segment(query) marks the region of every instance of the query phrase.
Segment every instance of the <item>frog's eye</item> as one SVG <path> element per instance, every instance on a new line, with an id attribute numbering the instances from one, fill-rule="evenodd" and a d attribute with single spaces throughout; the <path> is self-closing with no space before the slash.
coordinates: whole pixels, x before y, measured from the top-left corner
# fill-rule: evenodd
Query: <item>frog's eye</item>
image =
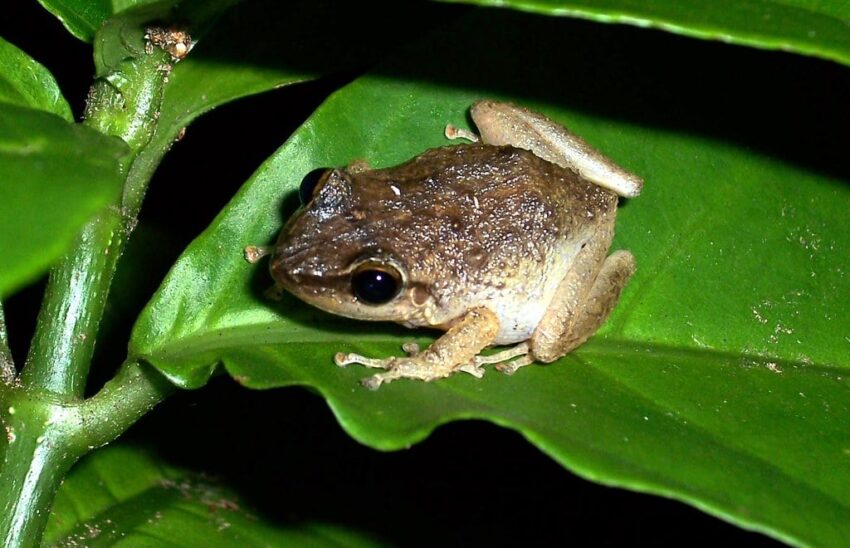
<path id="1" fill-rule="evenodd" d="M 375 305 L 384 304 L 392 300 L 398 295 L 402 285 L 402 276 L 396 268 L 387 264 L 377 264 L 373 262 L 367 262 L 360 265 L 354 270 L 351 280 L 353 293 L 362 302 Z"/>
<path id="2" fill-rule="evenodd" d="M 332 171 L 325 168 L 318 168 L 308 173 L 301 181 L 299 189 L 299 200 L 302 205 L 307 205 L 315 195 L 317 190 L 328 178 Z"/>

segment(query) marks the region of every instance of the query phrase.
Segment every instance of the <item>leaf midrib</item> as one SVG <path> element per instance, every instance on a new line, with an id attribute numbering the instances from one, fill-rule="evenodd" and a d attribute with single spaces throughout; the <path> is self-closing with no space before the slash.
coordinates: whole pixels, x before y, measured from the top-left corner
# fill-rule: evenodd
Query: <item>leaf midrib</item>
<path id="1" fill-rule="evenodd" d="M 310 329 L 302 331 L 277 322 L 239 326 L 212 330 L 200 335 L 178 338 L 169 338 L 169 343 L 152 349 L 139 352 L 132 356 L 141 358 L 152 357 L 159 361 L 178 360 L 218 350 L 229 350 L 263 345 L 278 346 L 328 344 L 335 342 L 331 334 Z M 580 355 L 600 355 L 629 353 L 643 355 L 651 352 L 654 356 L 677 357 L 701 357 L 708 356 L 712 359 L 762 361 L 768 360 L 779 366 L 796 368 L 800 371 L 834 375 L 834 380 L 840 380 L 844 368 L 837 364 L 810 362 L 768 355 L 707 349 L 700 347 L 676 346 L 636 340 L 625 340 L 614 337 L 606 337 L 600 340 L 593 340 L 578 351 Z M 382 344 L 398 344 L 398 335 L 376 331 L 362 336 L 359 342 Z M 279 335 L 289 336 L 288 340 L 270 340 Z M 291 337 L 293 333 L 307 336 Z"/>

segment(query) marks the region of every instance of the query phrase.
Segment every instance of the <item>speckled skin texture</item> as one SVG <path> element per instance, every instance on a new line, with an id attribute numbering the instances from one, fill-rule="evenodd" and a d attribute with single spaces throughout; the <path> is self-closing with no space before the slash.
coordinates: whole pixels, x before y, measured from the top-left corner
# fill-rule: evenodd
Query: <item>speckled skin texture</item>
<path id="1" fill-rule="evenodd" d="M 361 161 L 345 170 L 330 170 L 319 182 L 307 205 L 286 224 L 273 253 L 270 270 L 278 286 L 329 312 L 360 319 L 397 321 L 410 327 L 429 326 L 447 330 L 439 339 L 422 352 L 415 344 L 404 344 L 405 356 L 377 358 L 339 352 L 333 359 L 339 365 L 359 364 L 385 370 L 361 381 L 372 390 L 399 377 L 432 381 L 461 371 L 481 378 L 488 364 L 507 374 L 535 362 L 550 363 L 579 346 L 604 323 L 636 266 L 628 250 L 607 254 L 612 241 L 618 196 L 634 197 L 640 193 L 644 181 L 620 167 L 564 127 L 541 114 L 509 103 L 484 100 L 474 103 L 469 111 L 482 136 L 447 125 L 446 136 L 484 143 L 432 149 L 398 167 L 372 171 Z M 382 293 L 358 293 L 371 304 L 356 297 L 352 284 L 363 290 L 361 273 L 382 279 Z M 480 354 L 487 346 L 518 343 L 495 354 Z"/>
<path id="2" fill-rule="evenodd" d="M 313 200 L 290 220 L 282 231 L 271 262 L 271 272 L 280 285 L 303 300 L 330 312 L 359 319 L 396 321 L 409 326 L 432 326 L 447 329 L 470 309 L 484 306 L 497 316 L 499 324 L 494 344 L 508 344 L 529 339 L 549 306 L 557 287 L 571 266 L 577 253 L 593 238 L 604 256 L 613 234 L 617 200 L 615 193 L 590 183 L 573 172 L 515 147 L 472 144 L 432 149 L 402 165 L 382 170 L 352 172 L 333 170 L 315 191 Z M 405 284 L 400 296 L 388 304 L 375 306 L 359 303 L 351 291 L 351 269 L 368 257 L 393 264 L 401 273 Z"/>

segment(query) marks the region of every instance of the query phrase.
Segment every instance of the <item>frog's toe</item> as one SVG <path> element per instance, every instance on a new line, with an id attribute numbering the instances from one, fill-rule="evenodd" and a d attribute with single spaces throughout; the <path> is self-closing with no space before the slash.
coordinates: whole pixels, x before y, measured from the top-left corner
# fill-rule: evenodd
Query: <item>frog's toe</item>
<path id="1" fill-rule="evenodd" d="M 482 378 L 485 373 L 485 369 L 478 364 L 473 361 L 469 363 L 464 364 L 458 367 L 458 371 L 461 371 L 469 374 L 477 378 Z"/>
<path id="2" fill-rule="evenodd" d="M 361 385 L 370 390 L 377 390 L 385 380 L 381 374 L 377 374 L 372 376 L 365 378 L 360 381 Z"/>
<path id="3" fill-rule="evenodd" d="M 506 363 L 500 363 L 495 366 L 495 369 L 507 375 L 512 375 L 520 368 L 531 364 L 534 362 L 534 358 L 529 355 L 525 355 Z"/>
<path id="4" fill-rule="evenodd" d="M 497 364 L 518 356 L 524 356 L 528 354 L 530 350 L 528 342 L 522 342 L 508 349 L 488 355 L 479 355 L 473 358 L 473 363 L 478 366 L 488 364 Z"/>
<path id="5" fill-rule="evenodd" d="M 396 358 L 388 358 L 382 359 L 370 358 L 354 353 L 344 353 L 340 352 L 335 354 L 334 359 L 337 366 L 344 367 L 351 364 L 360 364 L 370 368 L 389 369 L 393 366 Z"/>
<path id="6" fill-rule="evenodd" d="M 405 373 L 398 368 L 393 368 L 384 372 L 378 373 L 369 377 L 365 378 L 360 381 L 361 385 L 371 390 L 376 390 L 383 384 L 392 382 L 394 380 L 409 377 Z"/>
<path id="7" fill-rule="evenodd" d="M 476 134 L 468 130 L 454 126 L 453 124 L 447 124 L 444 131 L 444 134 L 447 139 L 454 140 L 460 139 L 467 140 L 474 143 L 480 140 Z"/>

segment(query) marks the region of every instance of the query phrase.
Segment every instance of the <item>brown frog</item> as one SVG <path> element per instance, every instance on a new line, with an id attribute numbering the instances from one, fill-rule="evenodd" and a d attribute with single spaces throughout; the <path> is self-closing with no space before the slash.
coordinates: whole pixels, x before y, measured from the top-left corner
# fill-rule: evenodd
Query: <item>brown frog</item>
<path id="1" fill-rule="evenodd" d="M 327 171 L 304 198 L 306 204 L 286 223 L 272 252 L 270 267 L 275 283 L 306 302 L 331 313 L 357 319 L 399 322 L 408 327 L 433 327 L 446 332 L 424 351 L 411 343 L 404 345 L 407 356 L 378 359 L 339 352 L 334 359 L 340 367 L 354 363 L 385 370 L 364 380 L 369 389 L 402 377 L 431 381 L 462 371 L 480 377 L 487 363 L 508 374 L 534 362 L 550 363 L 585 342 L 606 319 L 635 268 L 634 257 L 626 250 L 607 255 L 613 237 L 618 196 L 637 197 L 643 182 L 614 164 L 568 130 L 540 114 L 506 103 L 479 101 L 470 110 L 482 137 L 448 126 L 446 136 L 466 138 L 474 143 L 432 149 L 397 167 L 371 170 L 362 163 Z M 490 345 L 515 345 L 492 355 L 479 354 Z"/>

